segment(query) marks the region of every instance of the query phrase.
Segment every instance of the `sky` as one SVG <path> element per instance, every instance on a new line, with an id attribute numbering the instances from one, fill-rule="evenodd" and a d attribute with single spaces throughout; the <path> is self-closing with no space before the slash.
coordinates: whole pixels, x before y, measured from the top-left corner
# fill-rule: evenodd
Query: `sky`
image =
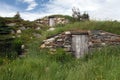
<path id="1" fill-rule="evenodd" d="M 23 19 L 32 21 L 39 18 L 43 18 L 42 17 L 54 14 L 59 14 L 68 15 L 72 16 L 72 8 L 74 7 L 79 8 L 80 12 L 82 13 L 87 12 L 90 16 L 91 19 L 96 20 L 116 20 L 120 21 L 120 0 L 0 0 L 0 16 L 5 17 L 13 17 L 16 13 L 18 10 L 20 14 Z"/>

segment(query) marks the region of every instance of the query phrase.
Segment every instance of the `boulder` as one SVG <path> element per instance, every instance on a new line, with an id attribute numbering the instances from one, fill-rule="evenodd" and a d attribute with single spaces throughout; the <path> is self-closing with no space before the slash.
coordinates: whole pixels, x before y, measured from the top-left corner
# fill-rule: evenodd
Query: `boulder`
<path id="1" fill-rule="evenodd" d="M 72 33 L 70 31 L 66 31 L 65 34 L 67 35 Z"/>
<path id="2" fill-rule="evenodd" d="M 46 47 L 45 44 L 43 44 L 39 47 L 41 48 L 45 48 Z"/>
<path id="3" fill-rule="evenodd" d="M 21 30 L 25 30 L 27 29 L 23 26 L 23 27 L 18 28 Z"/>
<path id="4" fill-rule="evenodd" d="M 15 26 L 17 24 L 15 23 L 10 23 L 6 25 L 10 26 Z"/>
<path id="5" fill-rule="evenodd" d="M 56 29 L 54 28 L 50 28 L 46 31 L 54 31 Z"/>
<path id="6" fill-rule="evenodd" d="M 33 36 L 37 38 L 40 38 L 41 36 L 41 35 L 37 33 L 33 33 Z"/>
<path id="7" fill-rule="evenodd" d="M 21 49 L 25 49 L 25 45 L 21 45 Z"/>
<path id="8" fill-rule="evenodd" d="M 34 30 L 40 30 L 42 28 L 38 27 Z"/>
<path id="9" fill-rule="evenodd" d="M 18 33 L 16 34 L 19 34 L 23 32 L 20 30 L 15 31 Z"/>

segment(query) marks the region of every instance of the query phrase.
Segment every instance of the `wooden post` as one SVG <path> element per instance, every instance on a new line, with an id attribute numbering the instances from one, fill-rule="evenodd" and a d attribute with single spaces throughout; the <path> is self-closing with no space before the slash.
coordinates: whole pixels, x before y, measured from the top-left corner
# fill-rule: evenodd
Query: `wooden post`
<path id="1" fill-rule="evenodd" d="M 78 58 L 82 57 L 86 54 L 84 53 L 88 53 L 88 34 L 86 33 L 81 33 L 77 34 L 73 34 L 72 37 L 72 50 L 75 57 Z"/>

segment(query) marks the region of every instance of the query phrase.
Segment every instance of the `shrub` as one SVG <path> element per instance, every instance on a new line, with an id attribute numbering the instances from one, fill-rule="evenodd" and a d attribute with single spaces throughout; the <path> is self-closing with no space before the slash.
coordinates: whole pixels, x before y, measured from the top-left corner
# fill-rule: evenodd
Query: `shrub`
<path id="1" fill-rule="evenodd" d="M 13 47 L 14 51 L 16 51 L 18 55 L 21 55 L 23 51 L 21 47 L 22 43 L 23 45 L 23 40 L 22 42 L 21 38 L 18 38 L 14 40 L 13 43 Z"/>

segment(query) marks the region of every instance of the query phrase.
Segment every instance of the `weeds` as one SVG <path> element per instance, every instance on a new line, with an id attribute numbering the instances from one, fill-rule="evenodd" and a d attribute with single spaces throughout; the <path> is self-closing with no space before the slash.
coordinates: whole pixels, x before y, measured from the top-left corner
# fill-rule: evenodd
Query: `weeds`
<path id="1" fill-rule="evenodd" d="M 24 58 L 14 60 L 11 62 L 0 66 L 0 80 L 120 80 L 120 56 L 120 46 L 112 47 L 107 47 L 103 49 L 99 50 L 95 50 L 91 55 L 85 55 L 87 56 L 80 59 L 76 59 L 69 53 L 64 52 L 62 49 L 57 49 L 57 50 L 54 54 L 50 54 L 50 53 L 48 49 L 39 49 L 39 46 L 43 39 L 52 35 L 54 35 L 60 33 L 64 31 L 71 30 L 83 29 L 90 30 L 98 29 L 107 31 L 112 32 L 118 34 L 120 34 L 119 29 L 120 31 L 120 23 L 118 22 L 108 22 L 110 21 L 98 22 L 93 21 L 89 22 L 77 22 L 72 24 L 68 24 L 64 26 L 66 27 L 57 27 L 55 31 L 51 32 L 41 31 L 42 37 L 39 39 L 34 40 L 32 43 L 27 44 L 28 48 L 28 55 Z M 0 59 L 0 64 L 3 64 L 4 59 Z"/>

